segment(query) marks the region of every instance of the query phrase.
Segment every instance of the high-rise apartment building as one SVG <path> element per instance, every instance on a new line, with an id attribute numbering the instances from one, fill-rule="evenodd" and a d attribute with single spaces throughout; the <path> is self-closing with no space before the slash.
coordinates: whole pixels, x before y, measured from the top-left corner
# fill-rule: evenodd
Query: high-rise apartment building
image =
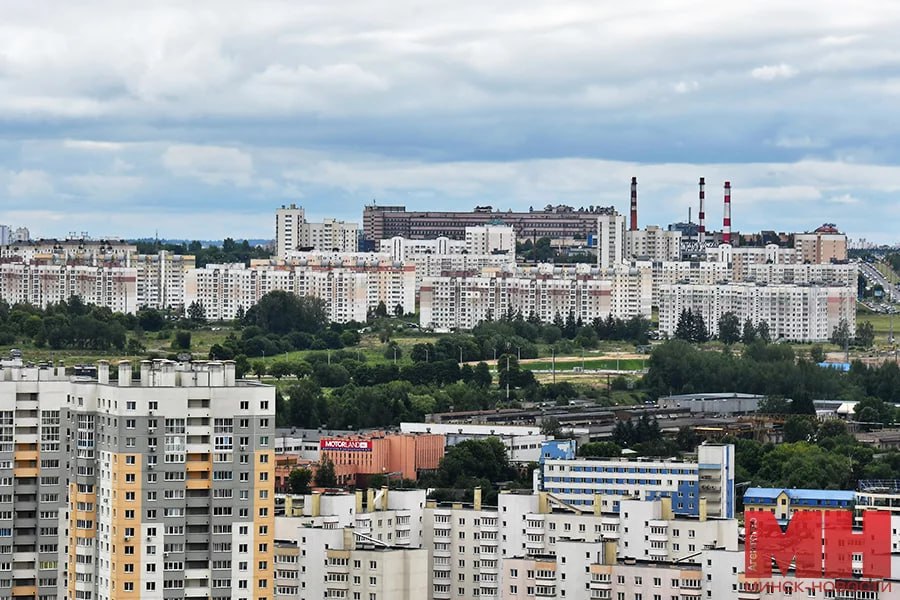
<path id="1" fill-rule="evenodd" d="M 516 236 L 514 228 L 500 223 L 490 223 L 482 226 L 466 227 L 465 232 L 465 249 L 468 254 L 482 254 L 505 253 L 514 258 L 516 250 Z"/>
<path id="2" fill-rule="evenodd" d="M 544 322 L 551 322 L 558 316 L 564 320 L 570 313 L 588 324 L 595 318 L 649 316 L 651 309 L 651 277 L 649 268 L 633 268 L 622 265 L 614 269 L 603 270 L 584 264 L 573 267 L 556 267 L 544 264 L 533 268 L 507 268 L 499 270 L 486 270 L 475 276 L 465 274 L 458 276 L 423 277 L 419 297 L 420 324 L 424 327 L 447 329 L 472 329 L 480 323 L 511 313 L 520 313 L 526 318 L 532 315 Z"/>
<path id="3" fill-rule="evenodd" d="M 10 598 L 105 600 L 136 598 L 274 598 L 274 388 L 235 380 L 233 362 L 178 364 L 167 361 L 143 361 L 138 378 L 133 378 L 130 363 L 120 363 L 113 380 L 107 363 L 99 363 L 96 379 L 66 378 L 63 368 L 9 365 L 0 370 L 0 456 L 9 456 L 0 462 L 0 557 L 9 559 L 9 569 L 0 575 L 0 588 L 10 588 Z"/>
<path id="4" fill-rule="evenodd" d="M 625 216 L 612 211 L 600 215 L 597 219 L 597 244 L 598 264 L 601 269 L 608 269 L 624 262 L 626 249 L 626 223 Z"/>
<path id="5" fill-rule="evenodd" d="M 138 309 L 137 272 L 134 268 L 118 267 L 100 267 L 63 264 L 32 264 L 16 262 L 0 264 L 0 298 L 11 304 L 25 303 L 42 308 L 67 300 L 72 296 L 79 296 L 84 303 L 109 308 L 115 312 L 134 313 Z"/>
<path id="6" fill-rule="evenodd" d="M 674 336 L 682 310 L 689 310 L 702 317 L 711 336 L 718 335 L 718 320 L 726 313 L 734 313 L 742 323 L 749 319 L 755 326 L 764 321 L 768 326 L 771 338 L 803 342 L 828 340 L 842 321 L 846 321 L 852 334 L 856 325 L 856 288 L 844 286 L 768 284 L 760 283 L 726 283 L 714 285 L 679 284 L 660 286 L 660 332 L 670 337 Z"/>
<path id="7" fill-rule="evenodd" d="M 802 261 L 812 263 L 842 262 L 847 260 L 847 236 L 839 231 L 834 224 L 825 224 L 810 233 L 794 234 L 794 245 L 799 254 Z"/>
<path id="8" fill-rule="evenodd" d="M 276 209 L 276 256 L 280 259 L 288 259 L 296 253 L 313 250 L 323 252 L 356 252 L 358 247 L 359 226 L 355 223 L 350 223 L 334 219 L 327 219 L 319 223 L 311 223 L 306 221 L 304 209 L 294 204 Z"/>
<path id="9" fill-rule="evenodd" d="M 249 268 L 242 264 L 207 265 L 202 269 L 194 269 L 188 272 L 185 281 L 185 306 L 196 301 L 203 305 L 207 320 L 234 319 L 240 310 L 247 310 L 254 305 L 267 293 L 278 290 L 321 299 L 330 320 L 335 322 L 366 321 L 369 310 L 374 310 L 382 301 L 391 313 L 399 306 L 403 313 L 415 313 L 415 266 L 390 261 L 383 256 L 348 253 L 328 254 L 304 253 L 288 261 L 255 261 Z"/>
<path id="10" fill-rule="evenodd" d="M 657 226 L 648 226 L 641 230 L 630 230 L 625 233 L 626 245 L 626 252 L 629 259 L 636 260 L 665 261 L 681 261 L 681 250 L 682 232 L 677 230 L 667 230 Z"/>
<path id="11" fill-rule="evenodd" d="M 157 254 L 141 255 L 129 255 L 127 264 L 137 270 L 137 307 L 146 307 L 164 310 L 171 309 L 179 310 L 185 307 L 184 298 L 184 286 L 186 273 L 196 267 L 196 261 L 194 255 L 175 255 L 166 251 L 161 251 Z"/>
<path id="12" fill-rule="evenodd" d="M 302 231 L 306 222 L 304 209 L 293 204 L 287 206 L 283 206 L 276 210 L 276 256 L 280 258 L 285 258 L 289 253 L 297 250 L 300 246 L 303 235 Z"/>

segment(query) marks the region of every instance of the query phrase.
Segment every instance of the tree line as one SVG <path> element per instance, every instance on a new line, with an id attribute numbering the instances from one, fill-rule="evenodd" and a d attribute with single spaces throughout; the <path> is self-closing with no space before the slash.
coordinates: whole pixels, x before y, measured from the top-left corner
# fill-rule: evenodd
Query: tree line
<path id="1" fill-rule="evenodd" d="M 251 259 L 263 259 L 270 258 L 273 254 L 272 250 L 263 246 L 251 246 L 247 240 L 238 242 L 231 238 L 226 238 L 221 245 L 213 245 L 203 246 L 198 240 L 187 243 L 162 243 L 150 240 L 139 240 L 135 242 L 139 254 L 153 254 L 163 250 L 180 255 L 195 255 L 196 267 L 201 268 L 208 264 L 237 263 L 248 265 Z"/>

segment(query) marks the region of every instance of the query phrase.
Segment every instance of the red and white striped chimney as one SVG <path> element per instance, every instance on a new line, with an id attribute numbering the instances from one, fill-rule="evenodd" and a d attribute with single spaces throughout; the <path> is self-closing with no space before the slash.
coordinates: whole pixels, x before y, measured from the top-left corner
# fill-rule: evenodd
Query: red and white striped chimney
<path id="1" fill-rule="evenodd" d="M 631 194 L 630 217 L 630 231 L 638 231 L 637 208 L 637 178 L 632 176 L 631 185 Z"/>
<path id="2" fill-rule="evenodd" d="M 724 185 L 724 212 L 723 223 L 722 244 L 731 244 L 731 185 L 729 181 L 726 181 Z"/>
<path id="3" fill-rule="evenodd" d="M 699 216 L 698 239 L 701 250 L 705 243 L 705 178 L 701 177 L 699 181 Z"/>

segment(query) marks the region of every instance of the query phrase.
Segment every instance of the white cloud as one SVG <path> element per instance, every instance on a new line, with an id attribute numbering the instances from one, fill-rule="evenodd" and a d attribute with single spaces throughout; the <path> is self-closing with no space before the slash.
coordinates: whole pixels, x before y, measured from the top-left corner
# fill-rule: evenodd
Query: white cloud
<path id="1" fill-rule="evenodd" d="M 858 205 L 861 201 L 860 199 L 852 195 L 848 194 L 841 194 L 841 195 L 832 197 L 828 199 L 828 202 L 832 204 L 845 205 Z"/>
<path id="2" fill-rule="evenodd" d="M 689 81 L 679 81 L 674 87 L 675 92 L 680 94 L 684 94 L 692 92 L 698 90 L 700 86 L 699 82 L 695 80 Z"/>
<path id="3" fill-rule="evenodd" d="M 17 172 L 12 172 L 8 173 L 6 186 L 8 194 L 14 198 L 22 198 L 37 199 L 46 198 L 54 193 L 54 187 L 49 174 L 39 170 L 24 170 Z"/>
<path id="4" fill-rule="evenodd" d="M 107 152 L 117 152 L 122 150 L 125 146 L 124 144 L 115 142 L 90 140 L 65 139 L 63 143 L 63 147 L 70 149 L 90 151 Z"/>
<path id="5" fill-rule="evenodd" d="M 781 148 L 790 149 L 814 149 L 826 147 L 827 143 L 823 140 L 814 138 L 807 135 L 801 136 L 783 136 L 776 139 L 774 145 Z"/>
<path id="6" fill-rule="evenodd" d="M 782 63 L 775 65 L 765 65 L 753 69 L 750 73 L 753 78 L 764 81 L 770 81 L 782 79 L 790 79 L 797 75 L 798 71 L 793 66 Z"/>
<path id="7" fill-rule="evenodd" d="M 182 177 L 192 177 L 211 185 L 230 184 L 242 186 L 250 183 L 254 170 L 252 156 L 236 148 L 219 146 L 183 145 L 174 145 L 167 148 L 164 153 L 162 159 L 164 166 L 173 174 Z"/>
<path id="8" fill-rule="evenodd" d="M 65 181 L 78 192 L 93 198 L 102 198 L 123 199 L 134 194 L 144 186 L 145 182 L 142 177 L 117 174 L 107 174 L 89 173 L 65 177 Z"/>

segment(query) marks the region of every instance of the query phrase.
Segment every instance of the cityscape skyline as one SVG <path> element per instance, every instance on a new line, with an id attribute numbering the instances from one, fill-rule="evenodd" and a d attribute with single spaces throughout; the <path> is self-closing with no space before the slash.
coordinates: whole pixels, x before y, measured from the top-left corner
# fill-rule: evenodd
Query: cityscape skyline
<path id="1" fill-rule="evenodd" d="M 302 203 L 313 220 L 326 216 L 357 222 L 366 203 L 401 204 L 417 209 L 470 209 L 479 204 L 520 211 L 552 204 L 614 206 L 627 213 L 629 178 L 641 180 L 642 225 L 682 221 L 695 202 L 697 177 L 707 177 L 711 224 L 718 221 L 716 189 L 727 179 L 734 184 L 734 229 L 810 230 L 822 222 L 835 222 L 853 238 L 895 244 L 899 237 L 887 226 L 898 217 L 897 125 L 890 117 L 898 83 L 889 73 L 899 9 L 888 3 L 869 1 L 850 14 L 837 3 L 756 3 L 751 7 L 642 5 L 641 9 L 569 2 L 548 7 L 537 2 L 456 4 L 424 13 L 398 2 L 386 7 L 270 2 L 262 12 L 243 2 L 198 4 L 189 10 L 166 2 L 138 9 L 99 2 L 47 11 L 26 4 L 8 8 L 0 48 L 0 161 L 0 222 L 30 226 L 37 236 L 60 237 L 72 230 L 127 237 L 269 238 L 272 208 L 288 202 Z"/>

